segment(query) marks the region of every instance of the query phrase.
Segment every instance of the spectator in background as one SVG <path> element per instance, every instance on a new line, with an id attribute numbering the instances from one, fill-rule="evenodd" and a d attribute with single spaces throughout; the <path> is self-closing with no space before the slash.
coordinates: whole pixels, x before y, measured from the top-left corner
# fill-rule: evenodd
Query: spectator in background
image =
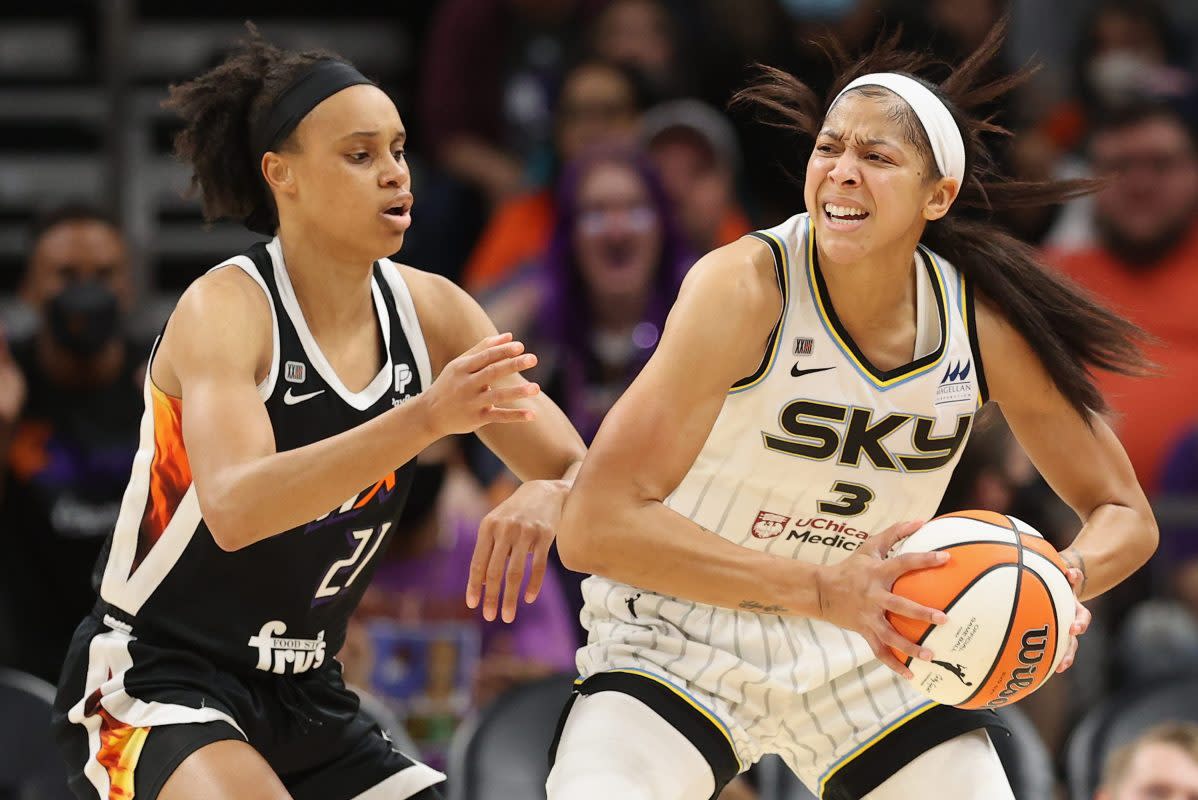
<path id="1" fill-rule="evenodd" d="M 682 65 L 682 53 L 677 26 L 665 4 L 659 0 L 611 0 L 595 20 L 592 33 L 592 48 L 598 56 L 630 68 L 639 76 L 652 101 L 661 101 L 691 93 L 692 87 L 688 79 L 693 72 Z"/>
<path id="2" fill-rule="evenodd" d="M 1188 46 L 1159 0 L 1100 0 L 1083 28 L 1075 56 L 1073 80 L 1075 96 L 1052 111 L 1045 123 L 1047 133 L 1060 152 L 1071 152 L 1083 144 L 1091 126 L 1106 110 L 1119 107 L 1147 96 L 1183 95 L 1192 81 L 1185 71 Z"/>
<path id="3" fill-rule="evenodd" d="M 606 61 L 589 58 L 576 63 L 565 75 L 555 111 L 554 152 L 552 156 L 554 176 L 559 165 L 570 162 L 588 148 L 634 141 L 640 113 L 639 92 L 634 78 L 629 71 Z M 514 276 L 527 271 L 544 253 L 555 223 L 554 188 L 551 181 L 541 189 L 509 200 L 500 206 L 484 231 L 465 269 L 464 284 L 474 295 L 486 294 Z"/>
<path id="4" fill-rule="evenodd" d="M 698 100 L 676 100 L 650 109 L 642 120 L 642 138 L 650 158 L 661 175 L 665 190 L 676 210 L 680 226 L 693 252 L 704 253 L 734 241 L 753 230 L 749 220 L 737 202 L 735 182 L 740 163 L 740 154 L 734 129 L 725 116 L 715 109 Z"/>
<path id="5" fill-rule="evenodd" d="M 605 148 L 588 153 L 567 167 L 559 186 L 556 221 L 550 244 L 536 271 L 511 284 L 484 304 L 498 328 L 520 331 L 541 360 L 530 375 L 565 412 L 586 443 L 592 439 L 608 410 L 640 371 L 656 347 L 668 311 L 694 258 L 674 222 L 674 213 L 658 177 L 647 159 L 635 151 Z M 492 502 L 499 502 L 518 485 L 495 458 L 472 453 L 473 467 L 485 483 Z M 579 641 L 584 635 L 577 622 L 582 603 L 579 585 L 584 576 L 564 569 L 554 550 L 553 564 L 562 573 Z"/>
<path id="6" fill-rule="evenodd" d="M 558 197 L 558 218 L 543 268 L 543 292 L 531 339 L 536 342 L 546 391 L 557 400 L 587 443 L 592 439 L 607 411 L 636 375 L 656 347 L 667 314 L 685 274 L 696 259 L 673 223 L 673 212 L 657 174 L 643 156 L 627 150 L 604 150 L 585 156 L 566 170 Z"/>
<path id="7" fill-rule="evenodd" d="M 1095 795 L 1095 800 L 1198 800 L 1198 724 L 1171 721 L 1151 729 L 1132 742 L 1114 752 L 1105 765 L 1102 783 Z"/>
<path id="8" fill-rule="evenodd" d="M 0 395 L 7 397 L 0 410 L 0 440 L 9 442 L 3 454 L 5 486 L 0 504 L 0 536 L 9 565 L 0 593 L 15 631 L 15 666 L 56 684 L 66 649 L 79 619 L 86 615 L 96 600 L 90 578 L 98 555 L 115 522 L 139 439 L 144 353 L 123 337 L 122 320 L 132 300 L 128 252 L 116 223 L 103 211 L 75 204 L 52 211 L 34 223 L 21 296 L 39 314 L 39 325 L 31 340 L 11 343 L 13 364 L 0 369 Z M 24 382 L 24 403 L 14 404 L 14 381 Z M 36 616 L 26 613 L 33 606 L 41 610 Z"/>
<path id="9" fill-rule="evenodd" d="M 488 509 L 479 487 L 460 464 L 454 440 L 444 439 L 419 456 L 409 498 L 385 554 L 355 616 L 355 633 L 340 656 L 349 680 L 381 699 L 404 721 L 427 764 L 442 768 L 449 740 L 462 718 L 520 682 L 559 672 L 573 672 L 576 640 L 557 572 L 548 570 L 536 602 L 522 609 L 513 623 L 483 621 L 480 611 L 467 609 L 463 598 L 479 523 Z M 532 576 L 526 571 L 522 594 Z"/>
<path id="10" fill-rule="evenodd" d="M 1192 307 L 1198 292 L 1198 132 L 1178 111 L 1164 103 L 1141 103 L 1103 116 L 1096 124 L 1088 151 L 1097 174 L 1112 179 L 1094 200 L 1094 222 L 1100 238 L 1096 246 L 1048 254 L 1061 269 L 1159 340 L 1159 345 L 1147 348 L 1147 356 L 1161 367 L 1160 376 L 1149 380 L 1103 374 L 1098 382 L 1119 416 L 1114 422 L 1143 486 L 1150 494 L 1157 489 L 1160 465 L 1168 444 L 1177 439 L 1194 414 L 1194 377 L 1198 372 L 1198 317 Z"/>
<path id="11" fill-rule="evenodd" d="M 420 116 L 424 138 L 445 170 L 477 189 L 495 206 L 525 188 L 525 161 L 550 138 L 552 129 L 551 99 L 578 33 L 600 4 L 599 0 L 449 0 L 442 5 L 432 23 L 425 48 Z"/>

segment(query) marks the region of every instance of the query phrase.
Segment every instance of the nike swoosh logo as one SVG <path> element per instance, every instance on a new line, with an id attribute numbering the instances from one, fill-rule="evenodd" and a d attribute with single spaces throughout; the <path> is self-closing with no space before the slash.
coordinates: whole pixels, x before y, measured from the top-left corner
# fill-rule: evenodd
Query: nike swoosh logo
<path id="1" fill-rule="evenodd" d="M 835 368 L 834 366 L 830 366 L 818 368 L 804 369 L 799 369 L 797 362 L 796 364 L 792 366 L 790 373 L 792 377 L 800 377 L 804 375 L 830 370 Z"/>
<path id="2" fill-rule="evenodd" d="M 285 404 L 290 406 L 301 403 L 318 395 L 322 394 L 326 390 L 320 390 L 306 394 L 300 395 L 292 395 L 292 387 L 289 387 L 283 398 Z"/>

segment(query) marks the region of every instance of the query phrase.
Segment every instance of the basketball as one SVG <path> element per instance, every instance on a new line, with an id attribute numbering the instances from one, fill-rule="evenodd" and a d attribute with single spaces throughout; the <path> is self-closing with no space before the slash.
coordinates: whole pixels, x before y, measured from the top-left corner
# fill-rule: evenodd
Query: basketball
<path id="1" fill-rule="evenodd" d="M 1066 574 L 1067 566 L 1052 547 L 1037 531 L 1018 519 L 990 511 L 971 510 L 936 517 L 898 545 L 896 553 L 946 551 L 951 558 L 942 566 L 905 573 L 894 583 L 893 592 L 931 608 L 943 610 L 950 621 L 938 627 L 887 612 L 888 619 L 900 634 L 933 650 L 933 661 L 927 662 L 895 652 L 913 673 L 912 684 L 935 702 L 965 708 L 997 708 L 1017 701 L 1037 690 L 1050 678 L 1066 653 L 1075 612 L 1075 599 Z"/>

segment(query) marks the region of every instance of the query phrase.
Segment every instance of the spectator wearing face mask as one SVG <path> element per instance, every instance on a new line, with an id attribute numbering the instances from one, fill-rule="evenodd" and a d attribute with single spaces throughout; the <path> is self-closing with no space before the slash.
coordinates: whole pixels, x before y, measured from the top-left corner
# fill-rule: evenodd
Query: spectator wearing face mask
<path id="1" fill-rule="evenodd" d="M 1045 122 L 1045 131 L 1060 152 L 1070 152 L 1083 144 L 1092 124 L 1105 110 L 1127 104 L 1147 96 L 1183 95 L 1193 81 L 1184 68 L 1189 55 L 1188 46 L 1160 0 L 1103 0 L 1097 4 L 1082 29 L 1074 57 L 1073 76 L 1074 96 L 1051 111 Z"/>
<path id="2" fill-rule="evenodd" d="M 0 535 L 7 558 L 6 579 L 0 582 L 0 599 L 14 628 L 14 666 L 55 682 L 74 627 L 96 601 L 89 577 L 98 555 L 115 522 L 138 442 L 139 422 L 143 405 L 139 382 L 145 355 L 126 340 L 121 322 L 131 303 L 130 269 L 126 245 L 113 219 L 98 209 L 75 204 L 50 212 L 34 223 L 21 297 L 37 313 L 38 323 L 31 338 L 11 342 L 0 363 L 0 443 L 6 443 L 3 452 L 4 491 L 0 504 Z"/>

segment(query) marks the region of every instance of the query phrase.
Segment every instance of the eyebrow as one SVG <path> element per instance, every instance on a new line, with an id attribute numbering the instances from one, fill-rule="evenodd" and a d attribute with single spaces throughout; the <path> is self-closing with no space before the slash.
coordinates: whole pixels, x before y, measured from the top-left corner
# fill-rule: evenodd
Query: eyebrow
<path id="1" fill-rule="evenodd" d="M 880 145 L 892 147 L 900 146 L 892 140 L 884 138 L 872 137 L 871 138 L 859 139 L 858 142 L 863 146 L 867 147 Z M 844 132 L 834 129 L 826 128 L 820 131 L 819 136 L 825 136 L 839 141 L 844 139 Z"/>
<path id="2" fill-rule="evenodd" d="M 369 131 L 357 131 L 344 135 L 341 140 L 355 138 L 373 138 L 378 137 L 382 132 L 378 130 L 371 130 Z M 406 130 L 401 130 L 395 135 L 395 139 L 406 140 Z"/>

